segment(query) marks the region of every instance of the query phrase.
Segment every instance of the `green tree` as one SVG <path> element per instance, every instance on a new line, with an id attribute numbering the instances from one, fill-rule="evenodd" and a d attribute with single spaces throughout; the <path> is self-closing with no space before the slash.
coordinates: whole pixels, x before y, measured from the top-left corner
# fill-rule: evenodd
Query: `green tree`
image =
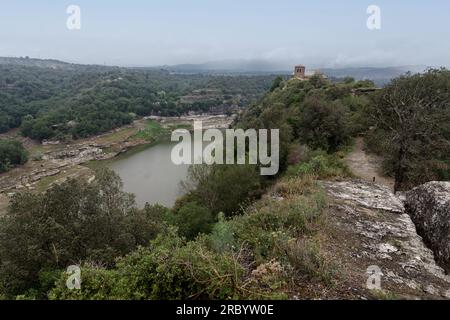
<path id="1" fill-rule="evenodd" d="M 300 139 L 314 149 L 322 149 L 332 153 L 348 141 L 349 137 L 347 126 L 347 115 L 348 109 L 339 101 L 328 101 L 319 96 L 311 96 L 306 99 L 301 115 L 299 134 Z"/>
<path id="2" fill-rule="evenodd" d="M 15 140 L 0 140 L 0 172 L 4 172 L 9 170 L 12 166 L 21 165 L 25 164 L 28 160 L 28 153 L 20 142 Z"/>
<path id="3" fill-rule="evenodd" d="M 270 92 L 272 92 L 276 90 L 274 89 L 280 88 L 281 85 L 283 81 L 283 78 L 280 76 L 278 76 L 274 81 L 271 88 L 270 87 Z"/>
<path id="4" fill-rule="evenodd" d="M 253 165 L 215 165 L 211 166 L 203 165 L 195 165 L 190 167 L 187 180 L 184 184 L 185 188 L 190 191 L 189 197 L 196 199 L 198 203 L 207 208 L 215 215 L 222 212 L 229 216 L 233 215 L 238 212 L 245 203 L 254 199 L 260 195 L 261 189 L 260 175 L 257 166 Z"/>
<path id="5" fill-rule="evenodd" d="M 9 295 L 19 294 L 32 287 L 38 288 L 42 287 L 39 275 L 48 270 L 65 269 L 70 265 L 77 264 L 83 261 L 90 261 L 100 265 L 111 266 L 117 257 L 124 255 L 140 245 L 145 245 L 164 228 L 163 220 L 164 210 L 148 207 L 143 210 L 136 209 L 133 196 L 122 191 L 122 183 L 117 175 L 108 170 L 97 171 L 95 182 L 89 183 L 83 180 L 70 180 L 49 190 L 43 194 L 21 193 L 13 198 L 6 215 L 0 218 L 0 291 Z"/>
<path id="6" fill-rule="evenodd" d="M 180 235 L 190 240 L 195 238 L 198 234 L 202 233 L 206 234 L 210 232 L 215 221 L 214 217 L 209 209 L 194 202 L 186 202 L 179 208 L 174 212 L 172 217 L 170 220 L 174 225 L 178 227 L 178 231 Z"/>
<path id="7" fill-rule="evenodd" d="M 375 134 L 384 137 L 383 143 L 380 147 L 386 159 L 385 163 L 386 169 L 395 177 L 395 190 L 406 189 L 431 180 L 443 178 L 443 172 L 448 172 L 448 167 L 450 156 L 450 71 L 443 69 L 439 70 L 430 70 L 423 74 L 407 74 L 396 79 L 374 96 L 373 102 L 367 110 L 367 116 L 371 118 L 376 127 Z"/>

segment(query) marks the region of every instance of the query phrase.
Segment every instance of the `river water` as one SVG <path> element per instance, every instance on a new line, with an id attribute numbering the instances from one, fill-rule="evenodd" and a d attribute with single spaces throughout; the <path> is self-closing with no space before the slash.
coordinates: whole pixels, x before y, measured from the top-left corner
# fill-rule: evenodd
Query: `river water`
<path id="1" fill-rule="evenodd" d="M 140 147 L 123 154 L 111 161 L 107 163 L 107 166 L 119 174 L 123 181 L 124 185 L 124 191 L 135 194 L 138 206 L 142 208 L 147 201 L 150 204 L 160 204 L 168 207 L 172 207 L 178 197 L 183 196 L 183 190 L 180 184 L 187 176 L 189 165 L 175 165 L 171 160 L 171 151 L 176 142 L 164 142 L 152 146 Z"/>

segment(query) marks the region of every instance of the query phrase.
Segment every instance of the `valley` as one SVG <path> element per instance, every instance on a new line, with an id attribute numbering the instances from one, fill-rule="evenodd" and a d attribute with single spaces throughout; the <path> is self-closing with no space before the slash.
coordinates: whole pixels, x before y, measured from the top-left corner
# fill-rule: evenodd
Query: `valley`
<path id="1" fill-rule="evenodd" d="M 71 178 L 82 178 L 89 179 L 95 176 L 91 168 L 107 165 L 103 162 L 112 162 L 118 156 L 132 151 L 139 147 L 143 151 L 153 146 L 170 141 L 170 133 L 177 128 L 191 128 L 194 120 L 203 122 L 206 128 L 228 128 L 234 120 L 234 116 L 220 115 L 200 115 L 198 116 L 164 117 L 149 117 L 135 121 L 131 124 L 100 135 L 75 141 L 71 143 L 62 143 L 58 141 L 49 141 L 42 144 L 20 136 L 17 130 L 2 134 L 3 138 L 15 138 L 21 140 L 30 154 L 31 159 L 27 164 L 0 175 L 0 213 L 5 210 L 10 199 L 15 193 L 26 190 L 38 192 L 42 192 L 55 184 L 59 184 Z M 170 162 L 170 151 L 167 158 L 164 162 Z M 177 188 L 177 183 L 172 187 Z"/>

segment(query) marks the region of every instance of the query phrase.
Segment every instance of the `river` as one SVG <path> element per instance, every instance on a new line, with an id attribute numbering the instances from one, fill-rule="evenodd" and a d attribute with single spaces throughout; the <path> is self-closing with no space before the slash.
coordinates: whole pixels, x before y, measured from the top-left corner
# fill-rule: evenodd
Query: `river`
<path id="1" fill-rule="evenodd" d="M 147 201 L 150 204 L 160 204 L 169 207 L 173 206 L 177 198 L 184 194 L 180 184 L 187 176 L 189 165 L 176 165 L 171 162 L 171 155 L 172 147 L 177 143 L 173 142 L 164 142 L 155 145 L 143 147 L 139 147 L 123 154 L 113 160 L 108 162 L 107 166 L 119 174 L 123 181 L 124 185 L 124 191 L 135 194 L 138 206 L 142 208 Z"/>

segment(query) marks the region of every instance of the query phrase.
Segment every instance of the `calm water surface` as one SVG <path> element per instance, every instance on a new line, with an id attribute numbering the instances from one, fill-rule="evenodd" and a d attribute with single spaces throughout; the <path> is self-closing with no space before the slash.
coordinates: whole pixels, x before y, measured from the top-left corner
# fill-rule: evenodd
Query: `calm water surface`
<path id="1" fill-rule="evenodd" d="M 119 174 L 123 181 L 125 192 L 135 193 L 137 203 L 139 207 L 143 207 L 146 202 L 153 204 L 160 204 L 169 207 L 173 206 L 175 200 L 183 194 L 183 190 L 180 185 L 181 181 L 186 180 L 189 165 L 176 165 L 171 162 L 171 155 L 172 147 L 177 143 L 166 142 L 128 152 L 118 157 L 106 165 Z"/>

